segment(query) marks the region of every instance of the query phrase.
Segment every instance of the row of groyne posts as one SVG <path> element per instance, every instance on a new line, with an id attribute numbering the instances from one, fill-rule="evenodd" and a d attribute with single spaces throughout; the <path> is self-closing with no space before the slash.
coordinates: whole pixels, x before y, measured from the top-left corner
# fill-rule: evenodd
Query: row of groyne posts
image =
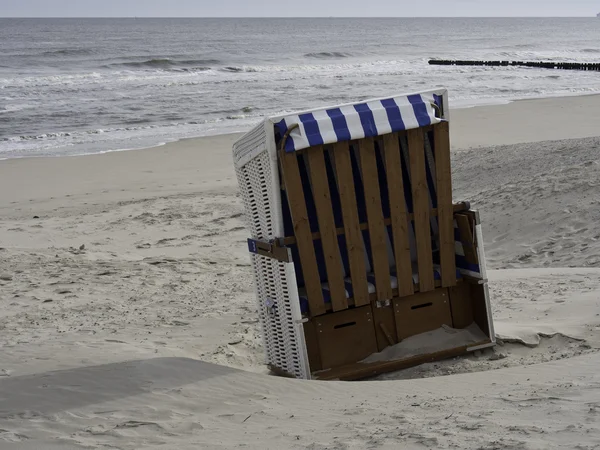
<path id="1" fill-rule="evenodd" d="M 441 65 L 448 66 L 452 65 L 461 66 L 493 66 L 497 67 L 516 66 L 550 69 L 576 70 L 591 71 L 600 71 L 600 63 L 579 63 L 557 62 L 550 62 L 536 61 L 532 62 L 518 61 L 485 61 L 463 60 L 451 60 L 433 59 L 428 61 L 430 65 Z"/>

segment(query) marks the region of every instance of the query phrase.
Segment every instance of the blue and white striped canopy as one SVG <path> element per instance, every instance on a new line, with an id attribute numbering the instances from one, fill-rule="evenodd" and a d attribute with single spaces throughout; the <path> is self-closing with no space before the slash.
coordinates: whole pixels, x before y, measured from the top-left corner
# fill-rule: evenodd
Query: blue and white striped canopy
<path id="1" fill-rule="evenodd" d="M 431 91 L 426 93 L 414 94 L 374 100 L 294 114 L 273 120 L 276 133 L 280 139 L 291 129 L 285 144 L 285 152 L 292 152 L 318 145 L 328 144 L 376 136 L 394 132 L 417 128 L 441 122 L 442 118 L 436 116 L 436 106 L 443 111 L 443 107 L 445 91 Z"/>

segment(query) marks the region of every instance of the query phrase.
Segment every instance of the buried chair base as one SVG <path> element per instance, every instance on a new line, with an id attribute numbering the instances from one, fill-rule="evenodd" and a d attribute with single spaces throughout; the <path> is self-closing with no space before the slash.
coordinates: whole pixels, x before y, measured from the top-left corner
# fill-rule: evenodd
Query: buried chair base
<path id="1" fill-rule="evenodd" d="M 408 357 L 403 359 L 377 362 L 358 362 L 344 365 L 339 367 L 313 372 L 312 379 L 316 380 L 327 381 L 339 380 L 342 381 L 354 381 L 376 376 L 417 366 L 422 364 L 429 363 L 466 355 L 475 351 L 493 347 L 495 345 L 488 338 L 479 342 L 439 351 Z M 296 378 L 295 376 L 273 365 L 267 365 L 274 375 L 290 378 Z"/>
<path id="2" fill-rule="evenodd" d="M 313 373 L 313 379 L 322 380 L 336 380 L 349 381 L 362 379 L 379 375 L 385 373 L 396 371 L 424 364 L 455 357 L 462 356 L 474 351 L 490 347 L 494 345 L 490 340 L 485 340 L 480 342 L 440 351 L 408 357 L 404 359 L 380 362 L 364 363 L 360 362 Z"/>
<path id="3" fill-rule="evenodd" d="M 304 323 L 305 340 L 313 380 L 355 380 L 411 367 L 425 363 L 463 355 L 476 350 L 494 346 L 494 341 L 489 332 L 490 328 L 485 310 L 485 284 L 463 282 L 452 288 L 441 288 L 425 293 L 417 293 L 412 296 L 393 299 L 390 306 L 382 305 L 373 305 L 355 308 L 314 318 Z"/>

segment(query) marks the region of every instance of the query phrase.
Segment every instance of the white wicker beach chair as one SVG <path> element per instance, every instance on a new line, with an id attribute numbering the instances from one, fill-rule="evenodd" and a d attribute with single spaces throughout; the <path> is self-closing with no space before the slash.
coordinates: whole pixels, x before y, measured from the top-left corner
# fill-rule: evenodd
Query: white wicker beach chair
<path id="1" fill-rule="evenodd" d="M 488 347 L 495 343 L 487 283 L 479 214 L 466 203 L 452 203 L 452 193 L 447 92 L 436 90 L 321 109 L 266 119 L 234 145 L 234 160 L 251 236 L 248 242 L 254 269 L 259 312 L 268 364 L 276 373 L 307 379 L 356 379 Z M 402 357 L 364 359 L 390 348 L 402 350 L 403 342 L 437 330 L 469 330 L 470 340 L 458 343 L 447 341 L 423 353 L 398 352 Z"/>

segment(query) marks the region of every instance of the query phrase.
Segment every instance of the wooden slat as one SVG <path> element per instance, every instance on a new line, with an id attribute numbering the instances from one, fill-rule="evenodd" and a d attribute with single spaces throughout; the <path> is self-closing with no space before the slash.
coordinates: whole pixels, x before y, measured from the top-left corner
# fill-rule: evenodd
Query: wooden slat
<path id="1" fill-rule="evenodd" d="M 470 222 L 469 218 L 465 215 L 461 214 L 456 214 L 455 216 L 457 223 L 465 256 L 466 261 L 471 264 L 478 264 L 478 260 L 476 250 L 474 245 L 473 232 Z"/>
<path id="2" fill-rule="evenodd" d="M 486 293 L 488 289 L 487 283 L 485 284 L 470 284 L 471 292 L 471 297 L 473 301 L 473 313 L 475 322 L 485 334 L 487 336 L 491 338 L 490 329 L 491 324 L 490 321 L 490 317 L 488 313 L 486 298 L 489 294 Z"/>
<path id="3" fill-rule="evenodd" d="M 439 235 L 440 245 L 440 262 L 442 283 L 443 287 L 456 286 L 455 240 L 454 237 L 451 168 L 450 154 L 449 125 L 447 121 L 436 125 L 433 130 L 436 171 L 436 185 Z"/>
<path id="4" fill-rule="evenodd" d="M 433 265 L 429 217 L 429 194 L 425 169 L 424 139 L 423 130 L 417 129 L 408 130 L 408 142 L 411 180 L 412 194 L 414 209 L 414 214 L 415 234 L 417 251 L 420 292 L 424 292 L 429 291 L 434 289 Z"/>
<path id="5" fill-rule="evenodd" d="M 309 320 L 303 324 L 303 327 L 308 358 L 309 362 L 310 370 L 313 371 L 321 370 L 322 368 L 320 353 L 318 345 L 318 337 L 316 328 L 313 320 Z"/>
<path id="6" fill-rule="evenodd" d="M 373 138 L 366 138 L 357 142 L 359 149 L 366 206 L 373 265 L 373 269 L 375 277 L 377 295 L 379 300 L 386 300 L 392 298 L 392 292 L 387 251 L 386 232 L 381 201 L 374 143 Z"/>
<path id="7" fill-rule="evenodd" d="M 280 160 L 282 168 L 282 176 L 284 180 L 296 239 L 302 267 L 310 310 L 312 316 L 323 314 L 326 312 L 314 247 L 302 184 L 296 153 L 288 153 L 280 150 Z"/>
<path id="8" fill-rule="evenodd" d="M 452 316 L 447 287 L 426 292 L 419 293 L 409 297 L 394 299 L 393 303 L 395 315 L 397 331 L 397 337 L 399 341 L 406 339 L 413 336 L 432 331 L 444 326 L 452 326 Z"/>
<path id="9" fill-rule="evenodd" d="M 336 230 L 326 168 L 322 146 L 317 146 L 309 149 L 306 153 L 308 159 L 313 196 L 315 203 L 327 273 L 327 277 L 332 303 L 333 311 L 340 311 L 348 308 L 345 289 L 343 268 Z"/>
<path id="10" fill-rule="evenodd" d="M 471 279 L 467 276 L 463 276 L 463 279 L 456 280 L 458 285 L 464 282 L 476 283 L 477 279 Z M 371 303 L 378 302 L 377 293 L 373 293 L 369 295 L 369 299 Z M 400 297 L 399 294 L 398 289 L 392 289 L 392 299 L 397 298 L 407 298 L 405 297 Z M 354 298 L 349 298 L 347 299 L 349 307 L 355 306 L 355 302 Z M 442 287 L 440 280 L 435 280 L 434 284 L 436 289 Z M 413 289 L 415 293 L 419 292 L 419 284 L 413 284 Z M 332 312 L 331 307 L 327 303 L 327 312 Z"/>
<path id="11" fill-rule="evenodd" d="M 314 319 L 317 334 L 321 363 L 324 369 L 336 367 L 362 360 L 378 350 L 371 305 L 358 308 L 353 308 L 333 314 L 327 314 Z"/>
<path id="12" fill-rule="evenodd" d="M 283 241 L 283 245 L 291 245 L 296 243 L 296 240 L 294 236 L 286 236 Z M 453 211 L 455 212 L 464 211 L 468 207 L 465 207 L 465 203 L 453 204 Z M 336 229 L 336 233 L 339 235 L 345 235 L 345 228 L 341 227 Z M 437 216 L 437 208 L 432 208 L 429 214 L 431 218 Z M 313 240 L 321 239 L 321 234 L 318 232 L 313 232 L 312 235 Z M 368 230 L 368 223 L 359 223 L 360 230 Z M 392 225 L 391 219 L 384 219 L 384 223 L 386 227 Z M 409 221 L 414 221 L 414 215 L 413 213 L 407 215 Z"/>
<path id="13" fill-rule="evenodd" d="M 408 230 L 409 224 L 404 191 L 398 135 L 394 133 L 385 135 L 383 141 L 386 165 L 387 180 L 389 196 L 391 220 L 396 268 L 400 296 L 408 296 L 413 294 L 412 266 Z"/>
<path id="14" fill-rule="evenodd" d="M 397 344 L 395 315 L 391 301 L 389 306 L 380 305 L 378 308 L 375 304 L 372 308 L 375 332 L 378 346 L 378 351 L 382 351 L 389 346 Z"/>
<path id="15" fill-rule="evenodd" d="M 365 252 L 359 220 L 350 153 L 349 142 L 334 143 L 333 151 L 343 218 L 344 228 L 336 230 L 345 233 L 347 250 L 355 304 L 357 306 L 362 306 L 370 304 L 368 289 L 364 256 Z"/>
<path id="16" fill-rule="evenodd" d="M 468 283 L 461 283 L 456 286 L 449 288 L 449 295 L 452 314 L 453 328 L 464 329 L 473 323 L 474 319 L 474 309 L 473 300 L 471 294 L 471 285 Z"/>

